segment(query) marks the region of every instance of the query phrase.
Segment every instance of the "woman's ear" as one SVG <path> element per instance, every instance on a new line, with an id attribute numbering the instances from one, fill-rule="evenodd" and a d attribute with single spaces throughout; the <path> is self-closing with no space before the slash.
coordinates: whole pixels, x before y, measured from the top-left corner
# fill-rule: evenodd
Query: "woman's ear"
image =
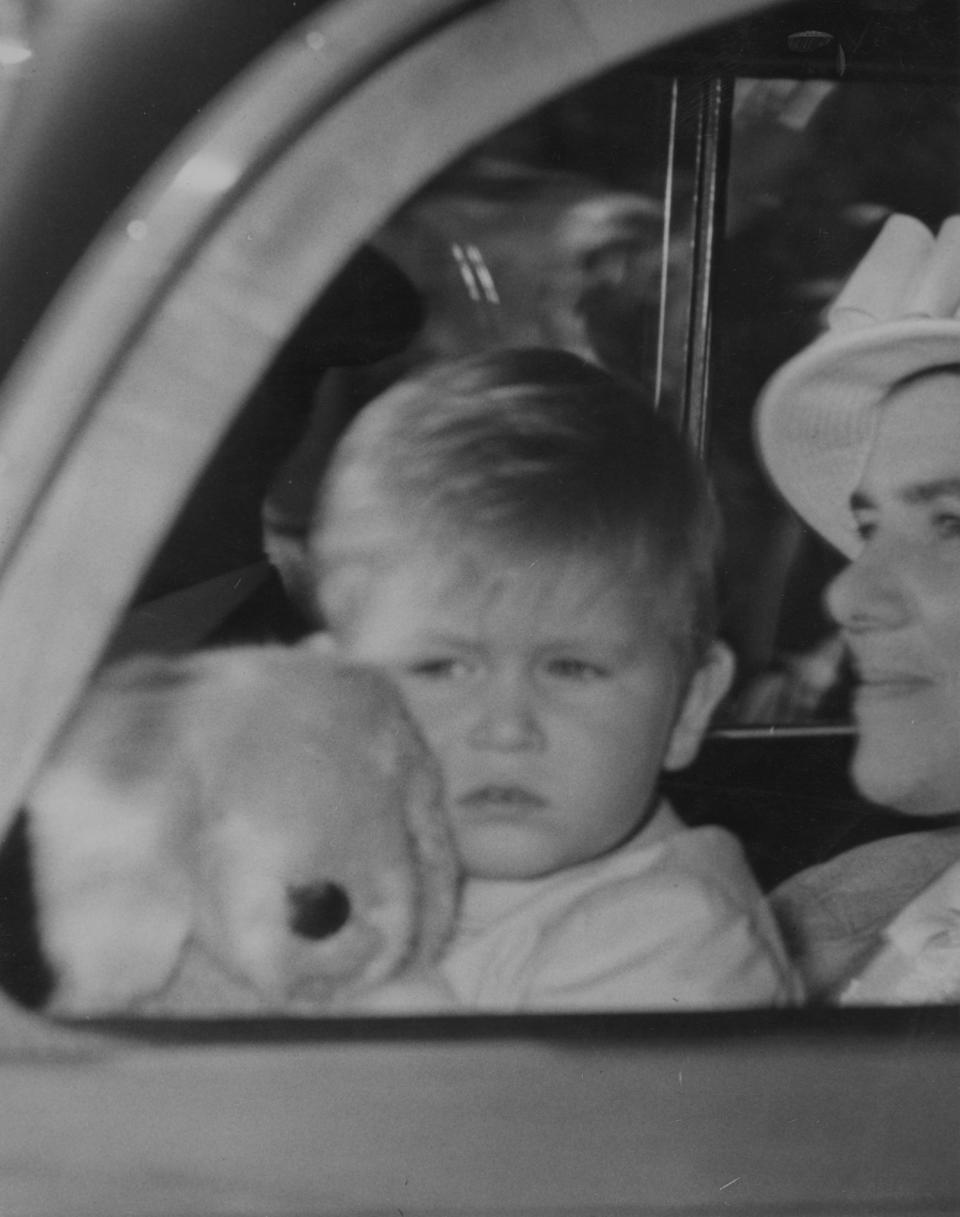
<path id="1" fill-rule="evenodd" d="M 695 758 L 714 711 L 732 685 L 735 669 L 735 660 L 729 646 L 716 640 L 710 647 L 701 664 L 693 674 L 681 705 L 668 742 L 663 765 L 664 769 L 675 770 L 685 767 Z"/>

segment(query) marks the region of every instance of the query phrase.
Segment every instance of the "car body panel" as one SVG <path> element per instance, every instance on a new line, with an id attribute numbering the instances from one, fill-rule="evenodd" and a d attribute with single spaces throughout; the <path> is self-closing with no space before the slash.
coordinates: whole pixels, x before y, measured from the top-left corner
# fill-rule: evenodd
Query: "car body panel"
<path id="1" fill-rule="evenodd" d="M 121 1040 L 100 1063 L 4 1068 L 5 1119 L 0 1140 L 0 1192 L 7 1211 L 82 1214 L 142 1213 L 371 1214 L 682 1214 L 695 1217 L 731 1212 L 777 1217 L 953 1214 L 960 1170 L 955 1149 L 960 1060 L 955 1050 L 955 1012 L 926 1014 L 776 1015 L 759 1012 L 727 1015 L 564 1017 L 359 1022 L 300 1032 L 288 1023 L 266 1024 L 254 1043 L 243 1028 L 221 1026 L 212 1034 L 180 1029 L 140 1046 Z"/>

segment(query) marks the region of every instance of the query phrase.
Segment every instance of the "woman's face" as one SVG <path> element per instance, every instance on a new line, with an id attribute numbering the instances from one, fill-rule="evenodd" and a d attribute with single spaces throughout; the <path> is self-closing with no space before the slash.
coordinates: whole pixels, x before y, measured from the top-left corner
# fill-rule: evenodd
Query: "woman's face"
<path id="1" fill-rule="evenodd" d="M 864 544 L 860 553 L 827 590 L 827 607 L 842 629 L 858 680 L 854 709 L 859 735 L 851 771 L 858 787 L 869 799 L 911 814 L 936 814 L 960 809 L 960 376 L 943 372 L 917 381 L 892 394 L 882 409 L 872 449 L 850 504 Z"/>

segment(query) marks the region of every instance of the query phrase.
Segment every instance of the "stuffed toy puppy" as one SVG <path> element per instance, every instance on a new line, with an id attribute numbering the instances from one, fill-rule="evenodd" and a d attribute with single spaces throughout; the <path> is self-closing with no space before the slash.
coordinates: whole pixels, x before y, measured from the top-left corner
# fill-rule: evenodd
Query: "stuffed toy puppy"
<path id="1" fill-rule="evenodd" d="M 40 938 L 58 981 L 47 1009 L 58 1014 L 304 1012 L 337 1006 L 383 981 L 430 963 L 445 942 L 455 909 L 457 874 L 436 767 L 392 683 L 371 669 L 339 663 L 308 642 L 294 647 L 246 647 L 171 657 L 140 657 L 106 668 L 93 682 L 29 794 L 27 810 Z"/>

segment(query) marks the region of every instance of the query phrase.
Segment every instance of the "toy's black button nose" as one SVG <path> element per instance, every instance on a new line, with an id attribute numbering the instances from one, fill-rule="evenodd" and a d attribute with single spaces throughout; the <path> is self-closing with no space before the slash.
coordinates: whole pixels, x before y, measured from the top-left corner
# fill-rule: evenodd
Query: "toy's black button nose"
<path id="1" fill-rule="evenodd" d="M 333 935 L 343 927 L 350 917 L 351 907 L 348 893 L 336 883 L 326 881 L 288 889 L 288 899 L 290 912 L 289 921 L 290 927 L 295 934 L 311 940 L 319 940 Z"/>

